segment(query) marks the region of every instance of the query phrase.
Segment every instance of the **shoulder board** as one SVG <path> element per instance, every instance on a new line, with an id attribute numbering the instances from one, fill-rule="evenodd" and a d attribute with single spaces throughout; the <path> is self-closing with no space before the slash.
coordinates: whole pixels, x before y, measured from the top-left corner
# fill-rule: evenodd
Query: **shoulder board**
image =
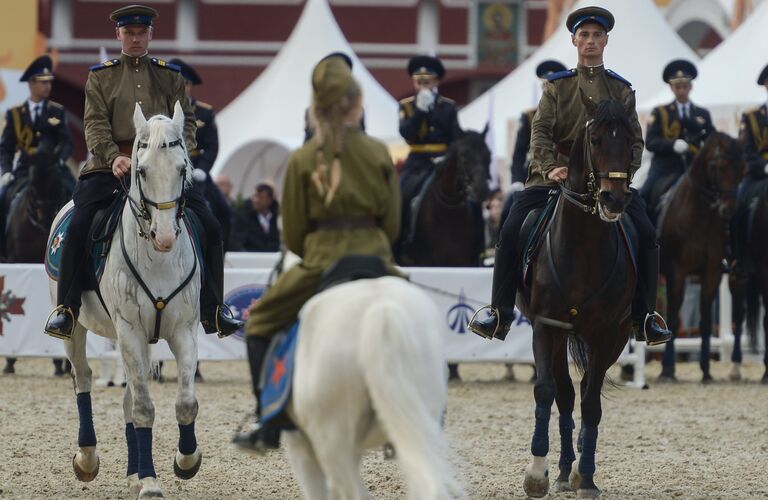
<path id="1" fill-rule="evenodd" d="M 196 106 L 200 108 L 208 110 L 212 110 L 213 109 L 212 105 L 209 104 L 198 100 L 199 101 L 195 101 Z"/>
<path id="2" fill-rule="evenodd" d="M 632 84 L 621 76 L 613 71 L 609 69 L 606 69 L 605 72 L 607 75 L 625 84 L 630 87 L 632 87 Z"/>
<path id="3" fill-rule="evenodd" d="M 164 60 L 156 58 L 150 58 L 151 63 L 157 66 L 175 71 L 176 72 L 180 72 L 181 70 L 180 66 L 173 64 L 169 63 Z"/>
<path id="4" fill-rule="evenodd" d="M 90 71 L 97 71 L 105 68 L 114 67 L 118 66 L 120 64 L 120 60 L 118 59 L 113 59 L 109 60 L 106 60 L 99 64 L 89 67 Z"/>
<path id="5" fill-rule="evenodd" d="M 404 105 L 407 104 L 414 102 L 415 98 L 414 96 L 411 96 L 400 100 L 399 102 Z"/>
<path id="6" fill-rule="evenodd" d="M 48 107 L 58 108 L 59 109 L 63 109 L 63 105 L 54 101 L 50 100 L 48 100 Z"/>
<path id="7" fill-rule="evenodd" d="M 552 82 L 563 78 L 567 78 L 572 77 L 577 75 L 577 71 L 574 69 L 570 69 L 568 70 L 562 71 L 549 74 L 546 78 L 550 82 Z"/>
<path id="8" fill-rule="evenodd" d="M 438 102 L 446 102 L 451 104 L 455 104 L 455 101 L 451 99 L 440 95 L 439 97 L 438 95 Z"/>

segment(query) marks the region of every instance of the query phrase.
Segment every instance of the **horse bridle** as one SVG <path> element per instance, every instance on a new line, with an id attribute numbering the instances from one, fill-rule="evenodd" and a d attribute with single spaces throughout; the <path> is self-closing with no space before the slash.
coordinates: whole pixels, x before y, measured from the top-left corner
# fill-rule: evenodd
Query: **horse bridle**
<path id="1" fill-rule="evenodd" d="M 591 126 L 595 119 L 589 119 L 585 125 L 583 160 L 588 173 L 587 178 L 587 192 L 583 193 L 573 190 L 567 187 L 564 182 L 560 184 L 561 191 L 566 200 L 580 208 L 586 213 L 593 215 L 598 214 L 599 192 L 598 181 L 606 178 L 610 180 L 625 180 L 629 186 L 630 180 L 629 173 L 625 171 L 611 170 L 607 172 L 601 172 L 595 168 L 592 156 Z"/>
<path id="2" fill-rule="evenodd" d="M 126 196 L 133 215 L 139 227 L 139 235 L 147 241 L 149 238 L 149 232 L 144 230 L 141 219 L 147 222 L 151 221 L 151 215 L 147 207 L 150 206 L 158 210 L 163 210 L 176 209 L 176 236 L 180 234 L 181 228 L 179 222 L 184 214 L 185 203 L 184 188 L 184 182 L 182 182 L 179 196 L 173 200 L 161 202 L 157 202 L 146 196 L 143 190 L 141 179 L 145 174 L 142 169 L 136 173 L 136 181 L 139 192 L 139 198 L 138 202 L 131 196 L 123 178 L 121 178 L 121 182 L 123 190 Z M 163 144 L 162 148 L 183 147 L 183 142 L 181 138 L 177 140 Z M 180 177 L 185 178 L 188 165 L 188 161 L 185 154 L 184 165 L 180 171 Z M 140 141 L 136 145 L 137 150 L 148 148 L 148 144 Z"/>
<path id="3" fill-rule="evenodd" d="M 715 209 L 721 201 L 721 195 L 735 196 L 738 190 L 734 189 L 726 190 L 720 188 L 718 172 L 714 165 L 722 161 L 737 161 L 738 157 L 725 154 L 719 144 L 716 147 L 714 157 L 707 165 L 707 181 L 714 186 L 713 188 L 698 183 L 690 174 L 690 167 L 686 172 L 686 177 L 691 185 L 704 199 L 707 203 L 710 209 Z"/>

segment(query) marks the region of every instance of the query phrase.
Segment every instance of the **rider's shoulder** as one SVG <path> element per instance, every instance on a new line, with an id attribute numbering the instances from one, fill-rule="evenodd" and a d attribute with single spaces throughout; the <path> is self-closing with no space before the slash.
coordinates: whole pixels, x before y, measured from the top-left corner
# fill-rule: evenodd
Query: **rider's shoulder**
<path id="1" fill-rule="evenodd" d="M 415 96 L 409 96 L 399 101 L 400 104 L 403 105 L 413 104 L 415 100 Z"/>
<path id="2" fill-rule="evenodd" d="M 212 111 L 214 107 L 210 104 L 202 101 L 196 100 L 195 103 L 197 107 L 210 111 Z"/>
<path id="3" fill-rule="evenodd" d="M 624 84 L 629 87 L 632 87 L 632 84 L 627 80 L 617 73 L 609 69 L 606 69 L 605 72 L 608 76 L 623 83 Z"/>
<path id="4" fill-rule="evenodd" d="M 553 82 L 567 78 L 573 77 L 577 75 L 576 69 L 571 69 L 552 73 L 546 76 L 547 81 Z"/>
<path id="5" fill-rule="evenodd" d="M 47 107 L 49 111 L 60 112 L 64 112 L 64 106 L 61 104 L 57 102 L 53 101 L 49 99 L 47 102 Z"/>
<path id="6" fill-rule="evenodd" d="M 175 64 L 170 63 L 162 59 L 156 58 L 152 57 L 154 58 L 150 58 L 150 62 L 155 66 L 173 71 L 180 74 L 181 67 Z"/>
<path id="7" fill-rule="evenodd" d="M 116 67 L 120 64 L 120 59 L 112 59 L 106 60 L 98 64 L 92 66 L 88 69 L 92 72 L 102 70 L 107 68 L 111 68 Z"/>
<path id="8" fill-rule="evenodd" d="M 437 99 L 437 102 L 440 103 L 444 103 L 448 104 L 455 105 L 455 101 L 449 98 L 439 95 Z"/>

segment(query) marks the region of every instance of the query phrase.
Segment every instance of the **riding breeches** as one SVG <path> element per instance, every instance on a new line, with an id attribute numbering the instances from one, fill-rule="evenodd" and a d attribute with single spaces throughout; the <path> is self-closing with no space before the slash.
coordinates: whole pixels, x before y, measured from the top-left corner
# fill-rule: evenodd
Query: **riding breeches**
<path id="1" fill-rule="evenodd" d="M 223 241 L 222 229 L 218 220 L 214 215 L 206 200 L 200 190 L 192 187 L 187 187 L 184 192 L 186 207 L 192 210 L 200 220 L 205 232 L 204 236 L 205 238 L 204 247 L 211 245 L 220 245 Z"/>
<path id="2" fill-rule="evenodd" d="M 631 188 L 632 196 L 630 203 L 624 212 L 632 219 L 638 234 L 639 248 L 641 252 L 647 249 L 655 249 L 658 245 L 656 229 L 649 217 L 646 204 L 644 200 L 634 188 Z"/>
<path id="3" fill-rule="evenodd" d="M 402 169 L 400 179 L 400 187 L 402 204 L 401 217 L 401 240 L 407 240 L 410 236 L 411 226 L 411 207 L 412 201 L 421 191 L 435 167 L 432 156 L 424 155 L 409 155 Z"/>

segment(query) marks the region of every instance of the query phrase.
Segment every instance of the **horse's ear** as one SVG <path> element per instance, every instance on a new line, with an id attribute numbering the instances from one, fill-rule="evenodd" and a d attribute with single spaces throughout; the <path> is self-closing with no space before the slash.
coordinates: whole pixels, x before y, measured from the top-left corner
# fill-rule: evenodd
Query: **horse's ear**
<path id="1" fill-rule="evenodd" d="M 486 137 L 489 130 L 490 123 L 488 122 L 487 122 L 482 132 L 483 139 L 484 138 Z"/>
<path id="2" fill-rule="evenodd" d="M 596 114 L 597 110 L 597 106 L 579 87 L 579 92 L 581 100 L 585 107 L 586 111 L 586 116 L 589 118 L 594 118 Z"/>
<path id="3" fill-rule="evenodd" d="M 184 129 L 184 123 L 185 119 L 184 112 L 180 103 L 177 100 L 174 107 L 174 111 L 172 120 L 174 124 L 181 133 Z"/>
<path id="4" fill-rule="evenodd" d="M 635 92 L 633 91 L 628 93 L 624 100 L 623 105 L 628 115 L 635 111 L 636 103 Z"/>
<path id="5" fill-rule="evenodd" d="M 147 125 L 147 121 L 144 115 L 140 105 L 137 103 L 135 104 L 134 115 L 133 117 L 135 130 L 137 134 L 141 130 Z"/>

